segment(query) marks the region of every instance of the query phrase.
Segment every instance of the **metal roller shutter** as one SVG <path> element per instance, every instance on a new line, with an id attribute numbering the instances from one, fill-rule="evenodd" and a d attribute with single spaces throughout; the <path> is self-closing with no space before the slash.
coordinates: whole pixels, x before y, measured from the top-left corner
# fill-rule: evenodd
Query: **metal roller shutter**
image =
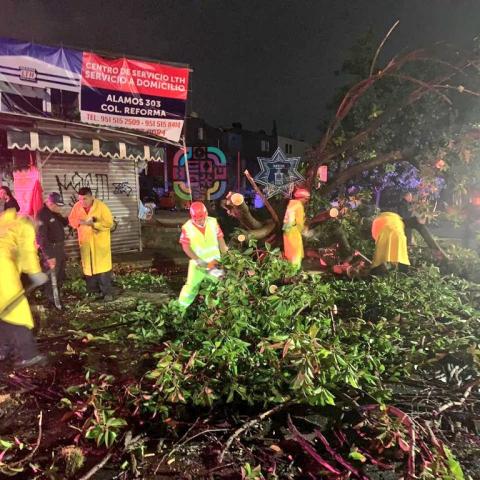
<path id="1" fill-rule="evenodd" d="M 62 195 L 66 205 L 73 206 L 77 198 L 77 192 L 82 187 L 90 187 L 94 195 L 107 204 L 117 222 L 117 227 L 111 236 L 113 254 L 115 253 L 140 250 L 141 235 L 140 224 L 138 217 L 138 205 L 137 176 L 134 160 L 124 160 L 96 158 L 89 157 L 53 155 L 48 158 L 45 154 L 41 154 L 41 164 L 40 171 L 43 190 L 46 194 L 52 191 L 57 191 Z M 66 248 L 69 253 L 78 255 L 78 248 L 76 234 L 74 233 L 67 239 Z"/>

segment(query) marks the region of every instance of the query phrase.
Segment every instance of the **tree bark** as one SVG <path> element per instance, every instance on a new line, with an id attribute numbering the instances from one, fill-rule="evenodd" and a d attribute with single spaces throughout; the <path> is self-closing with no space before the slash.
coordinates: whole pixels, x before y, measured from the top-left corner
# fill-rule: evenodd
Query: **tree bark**
<path id="1" fill-rule="evenodd" d="M 243 228 L 241 233 L 245 238 L 240 241 L 250 240 L 250 239 L 270 241 L 272 240 L 272 236 L 276 234 L 275 230 L 278 226 L 274 220 L 268 220 L 263 223 L 254 218 L 244 200 L 243 194 L 230 192 L 227 198 L 226 206 L 230 215 L 237 219 Z"/>
<path id="2" fill-rule="evenodd" d="M 232 193 L 227 196 L 227 207 L 229 211 L 229 214 L 236 218 L 245 229 L 249 230 L 253 230 L 262 228 L 263 224 L 254 218 L 244 200 L 243 194 L 236 193 Z"/>
<path id="3" fill-rule="evenodd" d="M 247 230 L 242 231 L 242 234 L 246 237 L 245 240 L 249 240 L 253 239 L 258 240 L 264 240 L 268 238 L 274 231 L 277 226 L 273 220 L 268 220 L 262 227 L 257 229 Z"/>

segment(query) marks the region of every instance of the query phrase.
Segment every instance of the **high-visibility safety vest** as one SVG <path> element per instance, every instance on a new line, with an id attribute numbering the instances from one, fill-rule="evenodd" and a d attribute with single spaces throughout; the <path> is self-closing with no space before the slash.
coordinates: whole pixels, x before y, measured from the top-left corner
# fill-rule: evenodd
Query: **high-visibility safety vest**
<path id="1" fill-rule="evenodd" d="M 218 224 L 216 219 L 212 217 L 207 217 L 205 225 L 205 231 L 204 235 L 193 223 L 192 220 L 187 221 L 182 227 L 185 231 L 187 236 L 190 241 L 190 248 L 200 259 L 206 262 L 220 259 L 221 254 L 220 253 L 217 235 L 218 229 Z"/>

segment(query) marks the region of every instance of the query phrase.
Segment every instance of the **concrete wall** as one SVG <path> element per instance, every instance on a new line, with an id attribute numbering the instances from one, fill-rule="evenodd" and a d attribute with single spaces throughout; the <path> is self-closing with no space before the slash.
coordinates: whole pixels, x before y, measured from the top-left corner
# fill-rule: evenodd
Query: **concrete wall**
<path id="1" fill-rule="evenodd" d="M 311 146 L 306 142 L 282 136 L 278 136 L 278 146 L 289 156 L 296 157 L 298 156 L 303 158 L 308 148 Z M 291 152 L 289 147 L 289 146 L 291 146 Z"/>

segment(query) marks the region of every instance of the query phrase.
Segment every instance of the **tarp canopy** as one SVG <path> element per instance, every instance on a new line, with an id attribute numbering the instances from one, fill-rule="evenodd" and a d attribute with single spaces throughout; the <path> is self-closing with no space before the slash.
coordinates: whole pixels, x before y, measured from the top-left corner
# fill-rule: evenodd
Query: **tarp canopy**
<path id="1" fill-rule="evenodd" d="M 37 44 L 14 39 L 0 38 L 0 93 L 2 97 L 2 110 L 14 113 L 33 114 L 77 121 L 87 124 L 142 132 L 174 142 L 180 141 L 185 119 L 190 70 L 188 66 L 113 55 L 102 56 L 93 52 Z"/>
<path id="2" fill-rule="evenodd" d="M 132 140 L 104 138 L 98 135 L 84 135 L 58 134 L 47 133 L 43 131 L 17 128 L 18 129 L 9 128 L 7 132 L 8 149 L 13 149 L 87 156 L 115 159 L 125 159 L 137 161 L 158 161 L 163 162 L 165 157 L 165 149 L 161 146 L 156 146 Z"/>

